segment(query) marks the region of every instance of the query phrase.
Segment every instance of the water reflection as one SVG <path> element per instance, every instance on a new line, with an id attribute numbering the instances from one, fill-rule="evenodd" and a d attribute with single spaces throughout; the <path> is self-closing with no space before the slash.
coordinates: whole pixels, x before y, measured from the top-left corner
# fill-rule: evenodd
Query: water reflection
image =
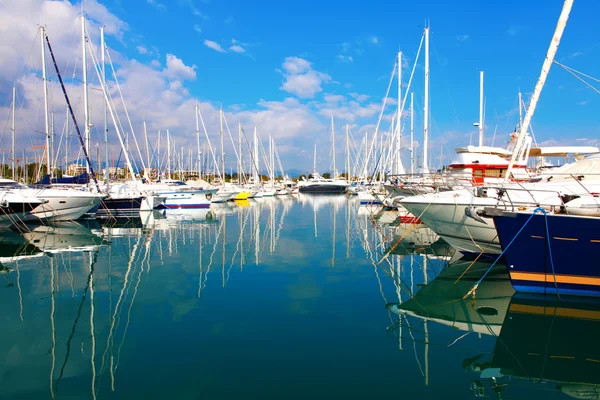
<path id="1" fill-rule="evenodd" d="M 539 393 L 549 392 L 555 394 L 555 398 L 561 394 L 578 399 L 600 399 L 600 349 L 597 343 L 597 333 L 600 328 L 600 302 L 577 299 L 545 297 L 519 294 L 512 297 L 503 327 L 489 360 L 482 359 L 479 364 L 480 370 L 479 379 L 473 380 L 472 387 L 480 394 L 488 393 L 499 398 L 506 397 L 524 392 Z"/>
<path id="2" fill-rule="evenodd" d="M 399 382 L 412 397 L 465 398 L 482 392 L 487 396 L 512 392 L 513 398 L 528 393 L 519 382 L 538 375 L 541 365 L 523 361 L 529 356 L 525 344 L 558 343 L 557 338 L 586 338 L 594 321 L 575 304 L 565 308 L 576 310 L 567 319 L 559 306 L 527 305 L 518 307 L 505 271 L 500 265 L 479 286 L 475 299 L 466 295 L 490 263 L 457 260 L 454 252 L 422 226 L 400 223 L 395 213 L 359 213 L 358 200 L 339 196 L 302 196 L 253 200 L 240 204 L 226 204 L 201 212 L 182 210 L 143 214 L 139 219 L 90 221 L 54 226 L 32 226 L 23 234 L 15 232 L 1 236 L 0 300 L 5 340 L 0 342 L 0 353 L 6 355 L 0 369 L 0 398 L 226 398 L 248 395 L 259 398 L 355 397 L 385 397 L 397 395 Z M 547 362 L 541 381 L 552 381 L 553 397 L 559 384 L 562 395 L 582 388 L 565 382 L 585 384 L 585 393 L 592 393 L 592 368 L 577 382 Z M 559 361 L 557 355 L 580 357 L 584 350 L 558 348 L 552 353 L 530 347 L 548 359 Z M 533 318 L 548 318 L 551 309 L 554 321 L 533 324 Z M 543 310 L 547 313 L 531 317 L 522 311 Z M 591 361 L 568 368 L 584 371 Z M 570 340 L 591 347 L 590 341 Z M 573 324 L 569 336 L 566 332 L 569 321 Z M 600 360 L 590 351 L 589 360 Z"/>

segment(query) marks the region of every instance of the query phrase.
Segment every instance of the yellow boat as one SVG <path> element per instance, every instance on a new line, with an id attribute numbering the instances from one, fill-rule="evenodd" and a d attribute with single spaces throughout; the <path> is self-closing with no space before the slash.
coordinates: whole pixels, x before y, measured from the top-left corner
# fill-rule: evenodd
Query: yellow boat
<path id="1" fill-rule="evenodd" d="M 234 200 L 247 200 L 251 193 L 247 191 L 241 191 L 243 192 L 239 192 L 234 198 Z"/>

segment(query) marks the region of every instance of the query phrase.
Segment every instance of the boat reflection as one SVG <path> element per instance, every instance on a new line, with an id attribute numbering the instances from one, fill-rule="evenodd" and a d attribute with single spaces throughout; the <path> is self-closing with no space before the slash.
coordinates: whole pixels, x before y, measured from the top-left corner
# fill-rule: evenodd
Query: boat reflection
<path id="1" fill-rule="evenodd" d="M 437 277 L 423 287 L 411 298 L 401 303 L 389 303 L 386 308 L 399 315 L 406 315 L 450 326 L 461 331 L 474 332 L 489 335 L 496 335 L 500 333 L 511 298 L 514 292 L 505 266 L 497 264 L 480 284 L 478 288 L 475 301 L 468 295 L 474 285 L 490 266 L 490 263 L 463 261 L 462 260 L 448 265 Z"/>
<path id="2" fill-rule="evenodd" d="M 209 209 L 171 209 L 167 210 L 163 210 L 162 214 L 166 219 L 179 221 L 187 223 L 195 222 L 216 222 L 215 213 Z"/>
<path id="3" fill-rule="evenodd" d="M 21 233 L 10 230 L 4 230 L 0 236 L 0 264 L 5 265 L 21 260 L 34 257 L 38 257 L 43 255 L 43 251 L 25 239 L 25 238 Z"/>
<path id="4" fill-rule="evenodd" d="M 51 253 L 67 251 L 90 251 L 95 250 L 99 247 L 107 244 L 108 242 L 91 231 L 91 230 L 79 223 L 74 221 L 61 221 L 61 223 L 44 225 L 27 225 L 27 231 L 23 232 L 23 237 L 31 244 L 43 251 Z"/>
<path id="5" fill-rule="evenodd" d="M 594 299 L 588 300 L 564 297 L 560 299 L 541 295 L 526 295 L 518 293 L 513 296 L 501 331 L 490 359 L 479 363 L 481 371 L 479 379 L 473 381 L 471 387 L 479 395 L 485 395 L 486 391 L 497 394 L 497 398 L 505 397 L 513 392 L 521 393 L 525 390 L 535 391 L 537 397 L 544 393 L 550 393 L 553 399 L 561 394 L 577 399 L 600 399 L 600 348 L 597 335 L 600 330 L 600 302 Z"/>

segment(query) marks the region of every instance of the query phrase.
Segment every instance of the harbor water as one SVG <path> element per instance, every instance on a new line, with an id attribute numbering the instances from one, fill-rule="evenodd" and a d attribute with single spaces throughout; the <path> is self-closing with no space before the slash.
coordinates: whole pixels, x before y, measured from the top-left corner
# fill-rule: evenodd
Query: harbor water
<path id="1" fill-rule="evenodd" d="M 503 265 L 495 266 L 473 295 L 467 294 L 492 263 L 459 259 L 452 249 L 421 225 L 402 226 L 394 214 L 374 207 L 360 207 L 356 198 L 300 194 L 211 206 L 209 210 L 167 210 L 144 215 L 138 220 L 85 220 L 53 226 L 27 226 L 27 230 L 2 232 L 0 236 L 0 290 L 2 333 L 0 344 L 0 399 L 9 399 L 333 399 L 404 398 L 418 399 L 515 398 L 599 398 L 597 388 L 599 357 L 597 342 L 589 332 L 597 332 L 600 313 L 593 304 L 554 302 L 546 298 L 521 298 L 515 295 Z"/>

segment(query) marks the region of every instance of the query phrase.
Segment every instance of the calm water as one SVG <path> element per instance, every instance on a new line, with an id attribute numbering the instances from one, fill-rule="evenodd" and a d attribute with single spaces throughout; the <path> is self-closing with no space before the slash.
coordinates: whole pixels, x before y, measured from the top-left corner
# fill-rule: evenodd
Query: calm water
<path id="1" fill-rule="evenodd" d="M 595 311 L 579 312 L 565 325 L 564 320 L 548 319 L 547 304 L 518 303 L 502 268 L 494 270 L 476 292 L 476 301 L 462 299 L 489 264 L 475 263 L 456 285 L 455 281 L 471 262 L 448 263 L 453 253 L 427 229 L 410 227 L 394 230 L 390 226 L 396 216 L 390 213 L 376 215 L 345 197 L 304 196 L 269 199 L 219 206 L 208 212 L 146 216 L 145 220 L 127 224 L 75 223 L 52 227 L 39 226 L 24 235 L 3 233 L 0 237 L 2 339 L 0 343 L 0 398 L 21 399 L 149 399 L 218 399 L 383 398 L 462 399 L 483 396 L 494 398 L 566 398 L 574 390 L 591 392 L 589 384 L 600 377 L 597 338 L 588 332 L 598 332 Z M 386 256 L 387 250 L 401 238 L 402 242 Z M 532 309 L 540 320 L 522 313 Z M 579 387 L 565 386 L 565 382 L 578 382 Z"/>

